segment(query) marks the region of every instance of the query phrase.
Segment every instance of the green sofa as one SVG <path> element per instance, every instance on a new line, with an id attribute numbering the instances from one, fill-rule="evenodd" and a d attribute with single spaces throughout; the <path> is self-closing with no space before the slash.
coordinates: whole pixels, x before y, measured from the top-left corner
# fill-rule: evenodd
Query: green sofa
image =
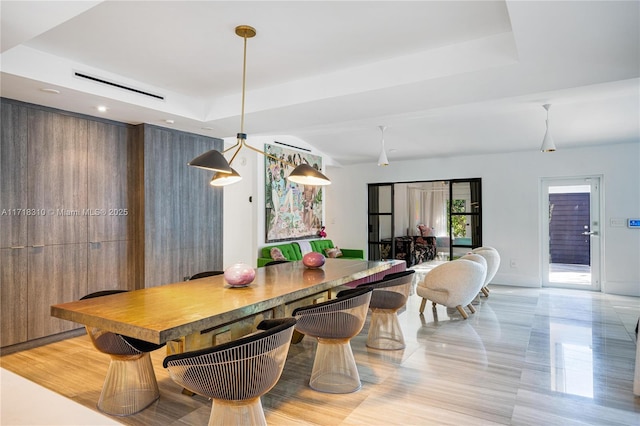
<path id="1" fill-rule="evenodd" d="M 273 260 L 271 257 L 270 252 L 273 247 L 279 248 L 287 260 L 292 261 L 302 260 L 302 254 L 299 246 L 297 242 L 291 242 L 282 244 L 267 246 L 262 248 L 260 257 L 257 260 L 257 266 L 260 267 Z M 327 239 L 309 240 L 312 251 L 321 253 L 326 256 L 325 249 L 335 247 L 334 243 L 330 240 Z M 339 248 L 343 255 L 339 259 L 364 259 L 364 250 L 358 249 L 347 249 Z"/>

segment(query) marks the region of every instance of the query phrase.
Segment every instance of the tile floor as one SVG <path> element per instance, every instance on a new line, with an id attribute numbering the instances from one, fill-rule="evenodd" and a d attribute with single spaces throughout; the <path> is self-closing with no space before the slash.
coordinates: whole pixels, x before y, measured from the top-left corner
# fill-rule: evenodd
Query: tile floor
<path id="1" fill-rule="evenodd" d="M 280 382 L 262 399 L 268 423 L 275 425 L 303 424 L 308 425 L 495 425 L 640 425 L 640 397 L 634 397 L 632 390 L 636 346 L 634 328 L 640 312 L 640 298 L 619 296 L 576 290 L 522 288 L 492 285 L 489 298 L 481 298 L 475 314 L 464 322 L 456 311 L 439 306 L 433 311 L 428 303 L 424 316 L 417 314 L 421 299 L 413 294 L 400 318 L 408 347 L 400 351 L 377 351 L 365 347 L 367 327 L 351 342 L 363 384 L 361 391 L 345 395 L 320 394 L 307 387 L 316 342 L 308 338 L 292 346 Z M 182 396 L 160 365 L 164 356 L 161 349 L 152 355 L 162 394 L 160 401 L 140 414 L 115 420 L 124 424 L 141 425 L 186 425 L 207 424 L 211 405 L 203 398 Z M 44 359 L 37 348 L 1 357 L 2 367 L 11 370 L 22 357 L 30 362 L 18 373 L 67 396 L 90 408 L 94 408 L 100 384 L 99 380 L 86 383 L 91 390 L 58 389 L 51 376 L 63 367 L 83 377 L 102 377 L 106 367 L 93 362 L 68 366 L 56 365 L 57 359 Z M 55 350 L 63 355 L 66 344 L 73 355 L 85 349 L 89 355 L 92 349 L 86 335 L 55 344 Z M 11 409 L 2 397 L 2 418 Z M 42 411 L 50 406 L 45 399 L 35 403 Z M 48 376 L 40 375 L 46 364 Z M 68 424 L 83 424 L 70 418 Z"/>

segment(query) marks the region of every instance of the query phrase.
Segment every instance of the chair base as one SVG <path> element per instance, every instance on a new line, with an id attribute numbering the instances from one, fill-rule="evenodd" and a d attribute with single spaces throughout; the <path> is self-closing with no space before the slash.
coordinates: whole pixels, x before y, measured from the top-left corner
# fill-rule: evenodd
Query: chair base
<path id="1" fill-rule="evenodd" d="M 312 389 L 322 392 L 339 394 L 357 392 L 361 387 L 361 383 L 349 339 L 339 340 L 335 340 L 318 338 L 318 344 L 314 361 L 311 377 L 309 384 Z"/>
<path id="2" fill-rule="evenodd" d="M 395 310 L 372 309 L 371 319 L 366 346 L 370 348 L 384 350 L 400 350 L 406 347 L 403 334 Z"/>
<path id="3" fill-rule="evenodd" d="M 267 425 L 260 397 L 254 399 L 239 401 L 231 401 L 212 399 L 212 407 L 208 425 L 213 426 L 242 425 L 263 426 Z"/>
<path id="4" fill-rule="evenodd" d="M 97 406 L 100 411 L 110 415 L 119 416 L 128 416 L 140 412 L 159 399 L 159 391 L 149 352 L 138 355 L 123 356 L 117 355 L 111 355 L 111 360 L 99 400 Z"/>

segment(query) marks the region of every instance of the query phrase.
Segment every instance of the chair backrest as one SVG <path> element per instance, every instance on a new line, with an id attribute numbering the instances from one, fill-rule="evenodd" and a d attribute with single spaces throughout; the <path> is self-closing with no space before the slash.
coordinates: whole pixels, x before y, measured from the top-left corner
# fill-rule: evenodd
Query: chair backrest
<path id="1" fill-rule="evenodd" d="M 500 264 L 500 257 L 499 253 L 495 248 L 491 247 L 483 246 L 472 250 L 472 254 L 473 253 L 480 255 L 484 257 L 487 263 L 487 274 L 485 284 L 488 284 L 495 276 L 499 268 Z"/>
<path id="2" fill-rule="evenodd" d="M 167 368 L 172 379 L 185 388 L 201 395 L 224 400 L 244 400 L 258 397 L 272 388 L 281 375 L 296 321 L 294 318 L 282 318 L 262 321 L 258 326 L 259 331 L 244 337 L 209 348 L 171 355 L 164 359 L 163 366 Z"/>
<path id="3" fill-rule="evenodd" d="M 126 336 L 103 330 L 95 327 L 85 326 L 87 332 L 96 348 L 102 352 L 113 355 L 133 355 L 145 352 L 151 352 L 164 346 L 166 344 L 157 344 Z M 127 290 L 102 290 L 85 295 L 79 300 L 84 300 L 116 294 L 127 292 Z"/>
<path id="4" fill-rule="evenodd" d="M 370 308 L 393 309 L 399 309 L 405 304 L 409 296 L 413 280 L 414 270 L 407 270 L 400 272 L 386 275 L 382 280 L 373 283 L 365 284 L 365 286 L 371 286 L 374 290 L 371 297 Z"/>
<path id="5" fill-rule="evenodd" d="M 288 260 L 273 260 L 268 262 L 263 266 L 267 267 L 265 266 L 270 266 L 279 264 L 291 262 Z"/>
<path id="6" fill-rule="evenodd" d="M 390 273 L 385 275 L 382 280 L 387 281 L 397 279 L 395 278 L 400 278 L 405 277 L 409 275 L 413 275 L 415 272 L 415 270 L 409 269 L 406 270 L 392 273 Z"/>
<path id="7" fill-rule="evenodd" d="M 364 325 L 370 301 L 373 288 L 367 287 L 360 289 L 353 289 L 343 296 L 320 303 L 297 308 L 291 313 L 298 321 L 296 328 L 305 334 L 315 337 L 321 337 L 333 339 L 350 338 L 358 334 Z"/>
<path id="8" fill-rule="evenodd" d="M 193 280 L 213 276 L 220 275 L 224 274 L 224 271 L 204 271 L 206 272 L 202 272 L 192 275 L 189 279 L 189 280 Z"/>

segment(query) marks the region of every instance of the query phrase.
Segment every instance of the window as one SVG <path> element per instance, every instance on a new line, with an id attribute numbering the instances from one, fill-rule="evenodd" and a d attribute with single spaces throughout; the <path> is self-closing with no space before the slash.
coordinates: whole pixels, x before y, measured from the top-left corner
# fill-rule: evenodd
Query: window
<path id="1" fill-rule="evenodd" d="M 417 225 L 423 224 L 432 229 L 432 233 L 436 237 L 438 258 L 458 258 L 472 249 L 482 245 L 481 190 L 481 178 L 397 183 L 370 184 L 368 188 L 369 192 L 369 207 L 368 211 L 369 221 L 369 260 L 398 259 L 396 240 L 419 235 Z"/>

